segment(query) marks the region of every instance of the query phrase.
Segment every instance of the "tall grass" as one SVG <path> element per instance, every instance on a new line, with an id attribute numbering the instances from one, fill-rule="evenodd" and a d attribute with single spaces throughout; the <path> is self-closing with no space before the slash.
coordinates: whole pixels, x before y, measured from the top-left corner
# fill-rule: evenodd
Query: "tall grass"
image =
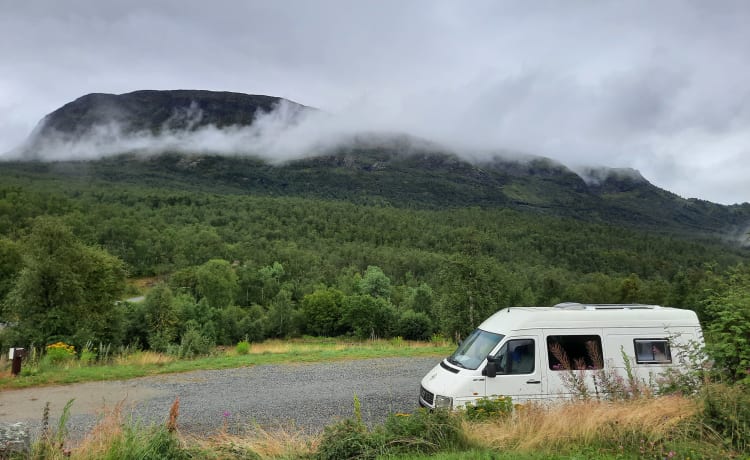
<path id="1" fill-rule="evenodd" d="M 743 411 L 746 400 L 731 402 L 739 389 L 713 388 L 711 407 L 716 406 L 716 398 L 722 398 L 722 409 L 707 410 L 705 396 L 672 396 L 612 402 L 587 400 L 550 405 L 532 404 L 518 407 L 513 415 L 480 421 L 469 421 L 460 413 L 418 411 L 413 414 L 393 414 L 381 425 L 370 428 L 361 423 L 355 402 L 355 416 L 335 423 L 315 436 L 293 426 L 285 426 L 270 430 L 260 426 L 238 427 L 240 434 L 228 432 L 227 426 L 215 434 L 203 437 L 180 434 L 176 400 L 166 423 L 155 426 L 141 426 L 122 418 L 123 402 L 102 413 L 96 426 L 75 445 L 64 439 L 64 418 L 57 425 L 57 431 L 41 436 L 34 446 L 31 458 L 60 459 L 159 459 L 163 458 L 250 459 L 264 460 L 302 458 L 315 459 L 348 457 L 403 459 L 424 458 L 428 455 L 447 459 L 528 459 L 599 458 L 623 460 L 628 458 L 707 459 L 742 458 L 747 452 L 746 444 L 729 445 L 717 428 L 716 421 L 733 420 Z"/>
<path id="2" fill-rule="evenodd" d="M 503 451 L 536 452 L 574 452 L 584 446 L 600 448 L 604 452 L 634 452 L 658 454 L 662 449 L 667 455 L 674 443 L 689 443 L 695 440 L 697 418 L 700 412 L 700 404 L 694 399 L 678 396 L 666 396 L 658 398 L 646 398 L 627 401 L 610 402 L 587 400 L 554 405 L 530 404 L 519 406 L 512 417 L 480 422 L 465 422 L 465 429 L 473 443 Z"/>
<path id="3" fill-rule="evenodd" d="M 260 460 L 265 460 L 285 458 L 307 458 L 317 451 L 319 442 L 317 437 L 311 436 L 303 431 L 294 427 L 279 427 L 271 431 L 260 426 L 254 426 L 243 435 L 229 434 L 225 430 L 209 438 L 191 438 L 190 442 L 204 452 L 214 452 L 218 458 L 256 458 Z"/>

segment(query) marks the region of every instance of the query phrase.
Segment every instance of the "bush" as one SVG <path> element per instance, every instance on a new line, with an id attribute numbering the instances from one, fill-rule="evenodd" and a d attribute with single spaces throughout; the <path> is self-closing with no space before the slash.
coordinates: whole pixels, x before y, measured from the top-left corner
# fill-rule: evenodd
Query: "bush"
<path id="1" fill-rule="evenodd" d="M 250 345 L 248 341 L 244 340 L 239 342 L 238 342 L 236 346 L 236 351 L 238 355 L 246 355 L 248 354 L 250 349 Z"/>
<path id="2" fill-rule="evenodd" d="M 418 453 L 429 454 L 444 451 L 464 449 L 468 447 L 468 441 L 463 431 L 460 418 L 448 411 L 439 410 L 434 412 L 430 412 L 424 409 L 420 409 L 412 414 L 391 414 L 382 427 L 374 435 L 383 454 Z"/>
<path id="3" fill-rule="evenodd" d="M 396 329 L 396 334 L 408 340 L 428 340 L 430 337 L 433 331 L 431 320 L 427 314 L 411 310 L 407 310 L 399 317 Z"/>
<path id="4" fill-rule="evenodd" d="M 737 384 L 733 385 L 719 384 L 708 384 L 703 389 L 702 393 L 703 409 L 701 413 L 702 422 L 712 431 L 718 434 L 728 448 L 736 449 L 744 453 L 750 453 L 750 392 L 747 387 Z"/>
<path id="5" fill-rule="evenodd" d="M 343 315 L 343 322 L 356 337 L 364 339 L 369 338 L 386 338 L 392 336 L 393 328 L 398 318 L 398 314 L 393 305 L 386 299 L 379 297 L 375 297 L 368 295 L 355 295 L 344 298 Z"/>
<path id="6" fill-rule="evenodd" d="M 363 423 L 359 420 L 348 418 L 336 423 L 332 425 L 326 426 L 317 451 L 316 458 L 322 460 L 367 459 L 374 459 L 377 455 L 376 446 L 375 441 Z"/>
<path id="7" fill-rule="evenodd" d="M 204 335 L 196 329 L 191 328 L 183 334 L 181 342 L 179 346 L 169 346 L 169 354 L 182 358 L 190 358 L 209 354 L 215 344 L 212 340 Z"/>
<path id="8" fill-rule="evenodd" d="M 507 417 L 512 413 L 513 409 L 512 400 L 510 396 L 495 396 L 493 397 L 486 397 L 479 399 L 474 403 L 466 404 L 464 415 L 469 420 L 484 420 L 489 418 L 502 417 Z"/>
<path id="9" fill-rule="evenodd" d="M 383 425 L 370 432 L 359 418 L 350 418 L 326 427 L 315 458 L 323 460 L 356 459 L 369 459 L 406 454 L 430 454 L 438 452 L 464 449 L 468 447 L 469 443 L 462 429 L 461 419 L 448 411 L 431 412 L 422 409 L 412 414 L 391 414 Z"/>
<path id="10" fill-rule="evenodd" d="M 180 442 L 176 435 L 170 432 L 165 427 L 161 426 L 145 432 L 132 427 L 125 427 L 123 434 L 112 443 L 102 457 L 106 459 L 131 460 L 154 460 L 171 459 L 178 460 L 191 458 L 190 453 L 182 447 Z"/>
<path id="11" fill-rule="evenodd" d="M 54 365 L 56 366 L 65 364 L 73 360 L 76 356 L 75 348 L 71 345 L 66 344 L 63 342 L 59 342 L 48 345 L 46 348 L 46 354 L 44 360 L 47 364 Z"/>

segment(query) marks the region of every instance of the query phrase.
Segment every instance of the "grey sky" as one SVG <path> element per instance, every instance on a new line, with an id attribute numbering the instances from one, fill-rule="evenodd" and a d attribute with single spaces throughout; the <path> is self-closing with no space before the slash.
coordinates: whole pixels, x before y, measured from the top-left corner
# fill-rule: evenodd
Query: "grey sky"
<path id="1" fill-rule="evenodd" d="M 44 115 L 90 92 L 124 93 L 140 89 L 210 89 L 280 96 L 330 112 L 328 132 L 404 131 L 469 151 L 506 150 L 548 156 L 573 167 L 583 165 L 637 168 L 652 183 L 681 195 L 729 204 L 750 201 L 750 49 L 750 1 L 437 1 L 200 1 L 0 0 L 0 153 L 19 145 Z"/>

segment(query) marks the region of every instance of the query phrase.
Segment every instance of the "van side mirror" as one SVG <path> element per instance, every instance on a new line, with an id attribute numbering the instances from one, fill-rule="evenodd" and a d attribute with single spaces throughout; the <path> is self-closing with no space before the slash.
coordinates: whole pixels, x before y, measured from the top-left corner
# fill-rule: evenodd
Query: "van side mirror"
<path id="1" fill-rule="evenodd" d="M 497 362 L 492 358 L 488 357 L 487 364 L 484 369 L 483 368 L 482 374 L 489 378 L 493 378 L 497 376 Z"/>

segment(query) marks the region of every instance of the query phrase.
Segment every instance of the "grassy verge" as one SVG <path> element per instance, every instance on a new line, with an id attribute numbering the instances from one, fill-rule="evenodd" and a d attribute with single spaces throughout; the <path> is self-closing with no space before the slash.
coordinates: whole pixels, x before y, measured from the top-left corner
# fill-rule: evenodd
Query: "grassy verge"
<path id="1" fill-rule="evenodd" d="M 700 395 L 637 399 L 628 401 L 581 401 L 551 406 L 525 406 L 512 412 L 478 420 L 467 418 L 467 413 L 454 413 L 417 411 L 411 414 L 393 414 L 381 425 L 369 428 L 362 423 L 359 404 L 355 397 L 355 415 L 326 427 L 323 433 L 312 435 L 291 429 L 287 430 L 267 431 L 260 427 L 250 427 L 241 435 L 224 432 L 205 438 L 183 436 L 175 428 L 179 416 L 178 403 L 173 404 L 168 423 L 151 427 L 135 426 L 123 419 L 119 405 L 100 417 L 98 425 L 80 442 L 70 445 L 54 431 L 44 433 L 34 444 L 31 458 L 120 459 L 204 458 L 209 459 L 292 459 L 325 460 L 353 459 L 372 460 L 504 460 L 665 459 L 669 460 L 704 459 L 747 459 L 750 450 L 742 443 L 737 450 L 718 435 L 716 413 L 707 410 L 705 392 Z M 709 390 L 725 396 L 736 396 L 735 389 L 719 386 Z M 748 415 L 733 409 L 725 414 L 728 420 L 739 416 L 745 424 Z"/>
<path id="2" fill-rule="evenodd" d="M 12 377 L 7 369 L 0 374 L 0 389 L 21 388 L 36 386 L 110 380 L 120 380 L 152 375 L 202 370 L 235 368 L 265 364 L 287 364 L 390 357 L 446 356 L 453 351 L 454 345 L 447 343 L 414 342 L 399 340 L 347 341 L 336 339 L 299 339 L 288 341 L 274 340 L 251 345 L 247 354 L 238 354 L 234 348 L 216 351 L 209 356 L 192 359 L 178 359 L 165 354 L 137 351 L 114 357 L 111 363 L 87 365 L 74 360 L 59 366 L 45 366 L 38 363 L 23 363 L 26 367 L 20 376 Z"/>

